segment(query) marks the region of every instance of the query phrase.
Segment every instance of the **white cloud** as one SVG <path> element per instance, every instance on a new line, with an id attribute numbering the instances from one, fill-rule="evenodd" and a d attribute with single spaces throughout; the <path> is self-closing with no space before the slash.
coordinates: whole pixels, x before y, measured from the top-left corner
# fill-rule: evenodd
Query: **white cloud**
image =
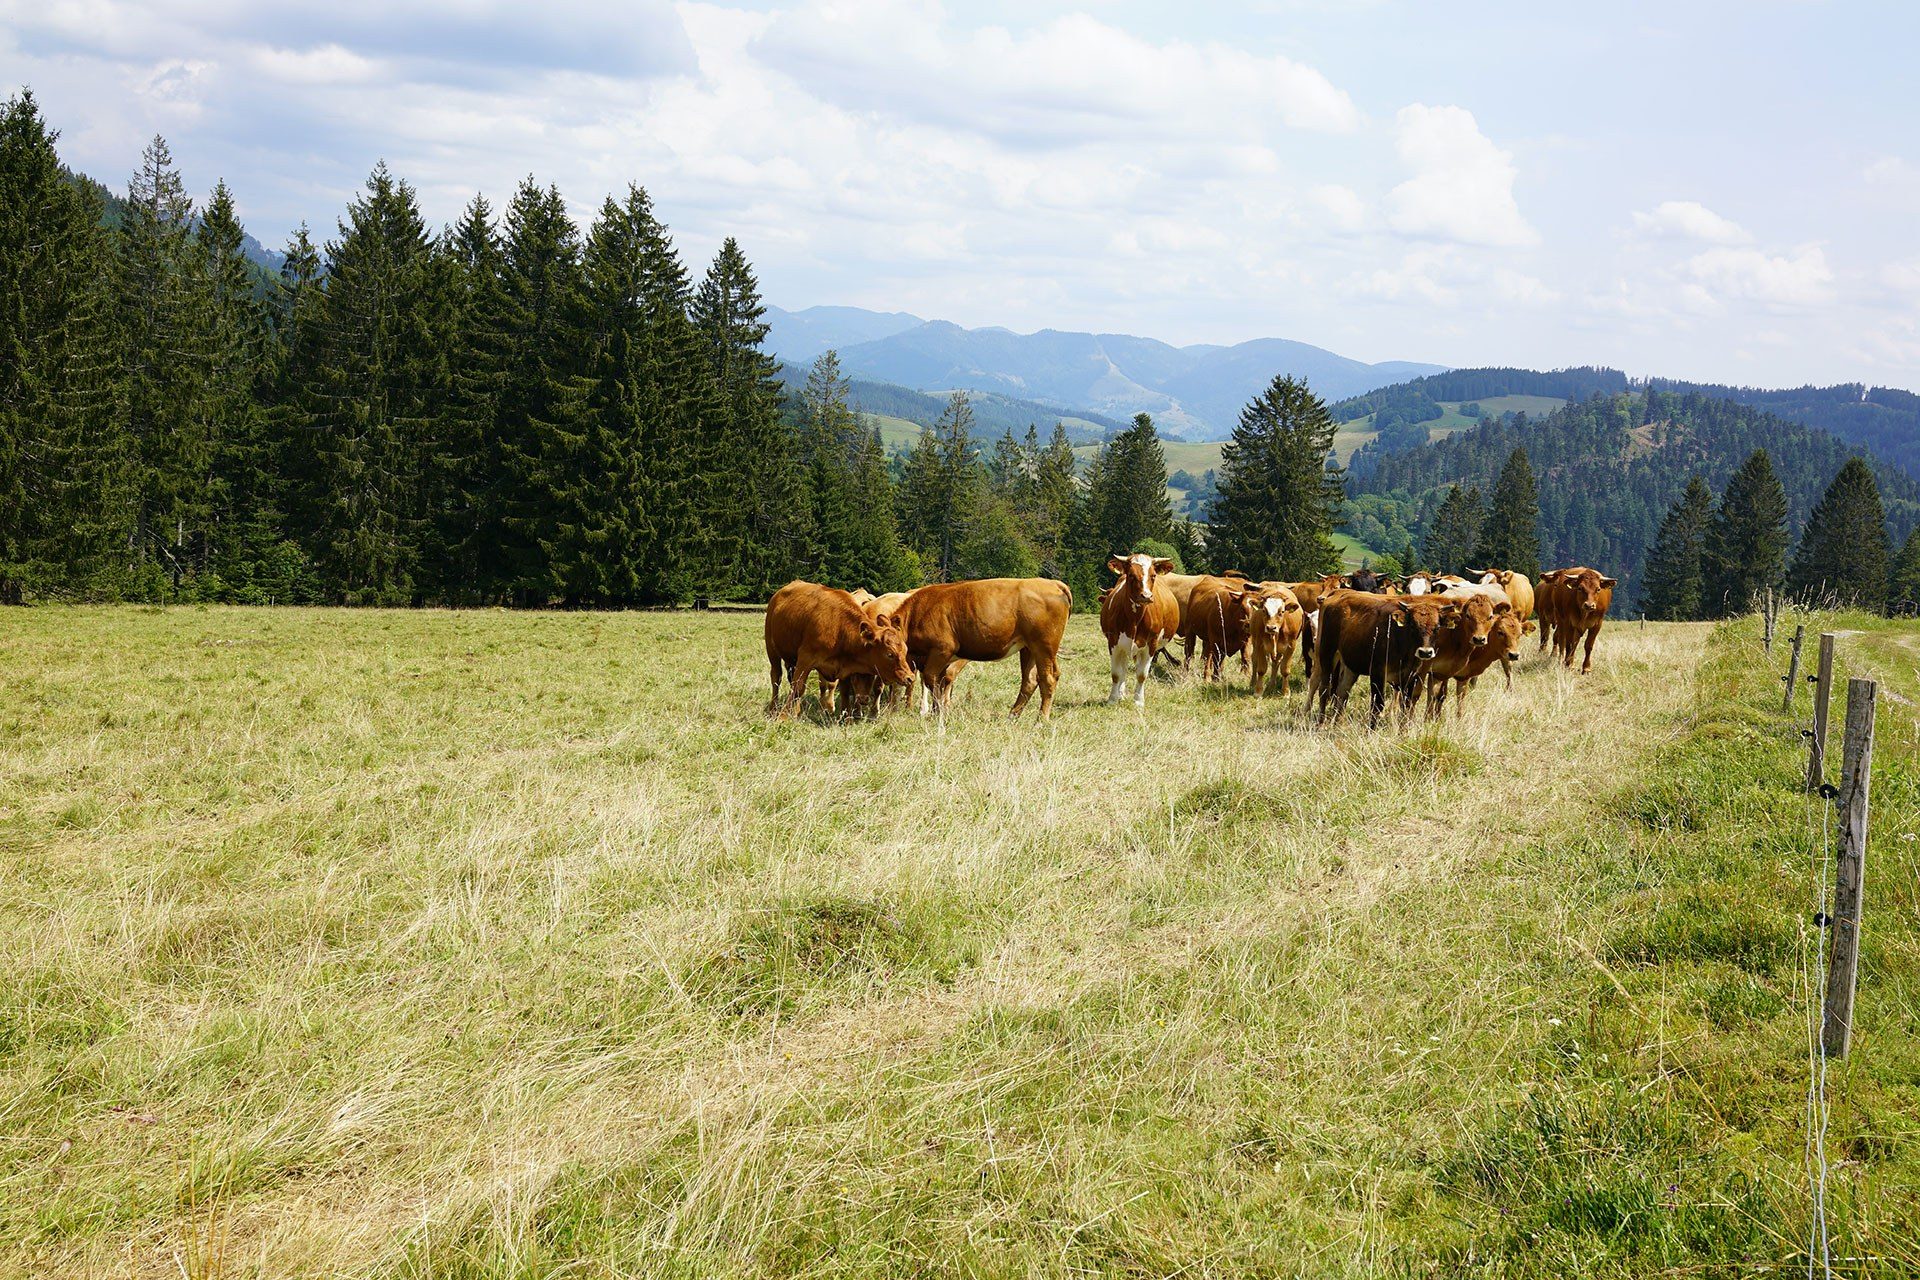
<path id="1" fill-rule="evenodd" d="M 1336 232 L 1348 234 L 1360 231 L 1369 224 L 1369 211 L 1363 199 L 1349 187 L 1335 184 L 1316 186 L 1308 194 L 1309 201 L 1318 211 L 1325 226 Z"/>
<path id="2" fill-rule="evenodd" d="M 1526 306 L 1543 306 L 1559 300 L 1561 294 L 1536 277 L 1510 268 L 1500 267 L 1493 272 L 1491 283 L 1495 296 L 1504 301 Z"/>
<path id="3" fill-rule="evenodd" d="M 1387 200 L 1390 225 L 1404 233 L 1464 243 L 1508 247 L 1536 244 L 1540 236 L 1521 214 L 1513 193 L 1516 172 L 1511 154 L 1498 148 L 1480 131 L 1472 114 L 1461 107 L 1414 104 L 1401 108 L 1396 117 L 1396 146 L 1399 156 L 1415 175 L 1390 191 Z"/>
<path id="4" fill-rule="evenodd" d="M 1920 186 L 1920 167 L 1900 157 L 1888 156 L 1877 159 L 1862 171 L 1862 179 L 1872 185 L 1906 188 Z"/>
<path id="5" fill-rule="evenodd" d="M 1646 235 L 1677 238 L 1713 244 L 1730 245 L 1750 243 L 1753 238 L 1744 228 L 1695 201 L 1664 201 L 1650 212 L 1635 212 L 1632 217 L 1635 230 Z"/>
<path id="6" fill-rule="evenodd" d="M 1829 300 L 1834 277 L 1820 245 L 1805 245 L 1780 255 L 1753 248 L 1711 248 L 1686 261 L 1685 270 L 1692 279 L 1719 297 L 1782 306 L 1813 306 Z"/>

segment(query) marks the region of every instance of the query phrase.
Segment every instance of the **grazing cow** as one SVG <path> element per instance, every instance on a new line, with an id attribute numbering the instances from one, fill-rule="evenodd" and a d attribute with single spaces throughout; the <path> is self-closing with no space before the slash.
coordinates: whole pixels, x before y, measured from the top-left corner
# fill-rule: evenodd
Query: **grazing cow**
<path id="1" fill-rule="evenodd" d="M 1572 667 L 1575 650 L 1585 638 L 1582 675 L 1591 670 L 1593 648 L 1611 602 L 1616 580 L 1587 567 L 1576 567 L 1545 574 L 1539 600 L 1543 650 L 1549 639 L 1567 667 Z"/>
<path id="2" fill-rule="evenodd" d="M 1510 570 L 1487 569 L 1471 570 L 1467 571 L 1477 583 L 1484 585 L 1497 585 L 1504 590 L 1515 615 L 1523 622 L 1533 617 L 1535 609 L 1535 592 L 1532 582 L 1525 574 Z"/>
<path id="3" fill-rule="evenodd" d="M 904 684 L 912 679 L 902 629 L 893 620 L 869 618 L 848 592 L 798 580 L 776 591 L 767 608 L 763 632 L 773 688 L 768 711 L 791 715 L 798 707 L 810 675 L 819 673 L 823 709 L 832 701 L 833 684 L 860 675 Z M 790 696 L 783 711 L 779 704 L 783 674 L 790 684 Z"/>
<path id="4" fill-rule="evenodd" d="M 1251 692 L 1257 697 L 1263 697 L 1272 678 L 1278 678 L 1282 698 L 1290 697 L 1291 665 L 1305 622 L 1305 614 L 1297 598 L 1284 584 L 1264 582 L 1242 600 L 1246 615 L 1245 628 L 1251 643 Z"/>
<path id="5" fill-rule="evenodd" d="M 1353 685 L 1362 674 L 1369 678 L 1371 707 L 1368 725 L 1377 725 L 1389 687 L 1395 691 L 1403 713 L 1410 708 L 1428 663 L 1437 655 L 1436 634 L 1444 627 L 1457 626 L 1462 603 L 1428 596 L 1392 598 L 1345 589 L 1328 594 L 1322 601 L 1317 650 L 1305 711 L 1324 723 L 1330 710 L 1342 710 Z"/>
<path id="6" fill-rule="evenodd" d="M 1154 656 L 1178 631 L 1180 609 L 1174 591 L 1164 580 L 1174 566 L 1172 560 L 1139 553 L 1129 556 L 1111 554 L 1107 567 L 1121 577 L 1119 581 L 1100 595 L 1101 627 L 1109 648 L 1112 685 L 1108 704 L 1124 700 L 1130 676 L 1135 682 L 1134 700 L 1136 707 L 1144 707 L 1145 689 Z"/>
<path id="7" fill-rule="evenodd" d="M 1244 601 L 1252 586 L 1246 580 L 1210 577 L 1195 586 L 1180 634 L 1184 641 L 1183 666 L 1189 664 L 1196 641 L 1202 645 L 1202 668 L 1205 679 L 1218 680 L 1226 654 L 1241 652 L 1246 642 Z"/>
<path id="8" fill-rule="evenodd" d="M 1193 590 L 1200 583 L 1211 578 L 1234 580 L 1244 579 L 1245 575 L 1237 571 L 1228 570 L 1218 575 L 1175 573 L 1170 572 L 1157 577 L 1168 586 L 1177 601 L 1178 611 L 1175 635 L 1185 634 Z M 1189 647 L 1188 658 L 1192 654 Z"/>
<path id="9" fill-rule="evenodd" d="M 852 676 L 846 683 L 855 709 L 876 713 L 883 707 L 892 707 L 912 692 L 913 680 L 897 685 L 865 676 Z M 868 616 L 875 619 L 892 617 L 910 592 L 891 592 L 868 599 L 862 606 Z M 923 711 L 930 705 L 925 680 L 920 680 L 920 692 Z M 966 664 L 959 659 L 949 666 L 949 677 L 956 677 Z M 855 598 L 863 593 L 854 591 Z"/>
<path id="10" fill-rule="evenodd" d="M 1442 628 L 1436 635 L 1435 656 L 1427 665 L 1424 675 L 1428 697 L 1427 711 L 1430 719 L 1438 715 L 1447 681 L 1460 676 L 1488 647 L 1496 624 L 1502 619 L 1512 617 L 1511 605 L 1504 597 L 1495 600 L 1483 594 L 1476 593 L 1454 598 L 1459 612 L 1455 626 Z"/>
<path id="11" fill-rule="evenodd" d="M 1059 679 L 1058 653 L 1072 604 L 1072 591 L 1059 580 L 1039 578 L 1000 578 L 927 585 L 916 590 L 898 605 L 894 615 L 904 630 L 909 660 L 919 669 L 937 711 L 946 711 L 956 661 L 997 661 L 1019 652 L 1021 665 L 1021 688 L 1010 710 L 1016 716 L 1025 708 L 1037 686 L 1041 696 L 1041 718 L 1049 718 L 1053 694 Z"/>

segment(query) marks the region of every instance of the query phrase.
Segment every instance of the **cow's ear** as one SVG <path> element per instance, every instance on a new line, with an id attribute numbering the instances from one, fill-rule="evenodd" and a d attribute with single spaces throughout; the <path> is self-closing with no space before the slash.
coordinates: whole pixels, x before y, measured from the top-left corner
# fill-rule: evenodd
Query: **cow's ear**
<path id="1" fill-rule="evenodd" d="M 1172 573 L 1175 567 L 1172 559 L 1163 557 L 1152 560 L 1152 565 L 1155 573 Z"/>
<path id="2" fill-rule="evenodd" d="M 1601 586 L 1610 589 L 1618 585 L 1616 579 L 1608 577 L 1603 577 L 1600 581 Z"/>
<path id="3" fill-rule="evenodd" d="M 1117 554 L 1111 554 L 1107 562 L 1108 569 L 1117 574 L 1124 573 L 1127 562 L 1127 558 Z"/>
<path id="4" fill-rule="evenodd" d="M 1511 606 L 1510 602 L 1504 601 L 1499 601 L 1494 604 L 1493 611 L 1495 615 L 1507 614 L 1511 612 Z"/>
<path id="5" fill-rule="evenodd" d="M 875 624 L 872 620 L 862 619 L 860 630 L 861 637 L 864 642 L 874 642 L 878 636 Z"/>

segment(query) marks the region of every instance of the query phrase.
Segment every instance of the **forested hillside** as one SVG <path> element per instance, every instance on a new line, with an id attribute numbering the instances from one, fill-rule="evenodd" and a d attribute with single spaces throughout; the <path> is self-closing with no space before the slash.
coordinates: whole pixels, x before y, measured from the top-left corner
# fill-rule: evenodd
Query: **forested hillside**
<path id="1" fill-rule="evenodd" d="M 1064 422 L 1069 438 L 1076 444 L 1096 444 L 1112 434 L 1126 429 L 1126 423 L 1086 409 L 1067 411 L 1018 398 L 978 392 L 969 394 L 977 440 L 984 445 L 1007 430 L 1019 434 L 1029 426 L 1049 427 L 1056 422 Z M 928 427 L 937 423 L 949 404 L 950 396 L 917 391 L 894 384 L 849 377 L 845 381 L 848 402 L 857 412 L 901 419 Z M 808 368 L 783 362 L 777 376 L 790 395 L 806 382 Z"/>
<path id="2" fill-rule="evenodd" d="M 1389 453 L 1363 448 L 1352 459 L 1348 488 L 1354 520 L 1384 550 L 1401 552 L 1419 541 L 1452 486 L 1489 493 L 1515 448 L 1524 447 L 1538 478 L 1542 564 L 1597 564 L 1622 580 L 1621 601 L 1630 608 L 1637 599 L 1643 563 L 1663 516 L 1696 474 L 1718 490 L 1756 449 L 1765 449 L 1787 493 L 1789 531 L 1794 535 L 1855 448 L 1833 434 L 1794 423 L 1758 409 L 1701 393 L 1597 394 L 1536 421 L 1521 415 L 1503 416 L 1413 451 Z M 1920 520 L 1920 488 L 1907 472 L 1876 459 L 1873 464 L 1896 546 Z"/>
<path id="3" fill-rule="evenodd" d="M 1492 367 L 1452 370 L 1388 386 L 1334 404 L 1334 417 L 1344 423 L 1367 419 L 1369 428 L 1383 432 L 1400 424 L 1438 420 L 1441 402 L 1464 404 L 1515 395 L 1546 396 L 1564 400 L 1586 400 L 1593 395 L 1654 390 L 1680 395 L 1694 393 L 1755 406 L 1788 420 L 1827 431 L 1905 469 L 1910 475 L 1920 475 L 1920 395 L 1897 389 L 1851 384 L 1774 390 L 1700 383 L 1660 377 L 1632 379 L 1616 369 L 1584 367 L 1543 372 L 1516 368 Z M 1425 442 L 1389 436 L 1381 442 L 1387 450 Z"/>

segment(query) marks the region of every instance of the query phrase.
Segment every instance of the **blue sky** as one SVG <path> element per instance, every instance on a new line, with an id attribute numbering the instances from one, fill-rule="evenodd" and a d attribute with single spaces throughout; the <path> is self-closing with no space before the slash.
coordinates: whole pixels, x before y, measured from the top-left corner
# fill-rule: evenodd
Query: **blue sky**
<path id="1" fill-rule="evenodd" d="M 696 270 L 725 234 L 737 235 L 777 304 L 847 303 L 983 325 L 1128 332 L 1183 342 L 1290 336 L 1361 358 L 1536 365 L 1608 363 L 1632 372 L 1769 385 L 1845 381 L 1920 387 L 1920 4 L 1796 1 L 1587 5 L 1499 3 L 934 3 L 815 0 L 779 4 L 338 2 L 0 0 L 0 81 L 33 86 L 75 166 L 120 187 L 149 134 L 164 133 L 195 192 L 226 178 L 252 231 L 275 245 L 303 218 L 325 233 L 378 158 L 417 185 L 430 221 L 448 222 L 476 189 L 501 202 L 526 173 L 559 185 L 582 218 L 630 180 L 646 185 Z"/>

